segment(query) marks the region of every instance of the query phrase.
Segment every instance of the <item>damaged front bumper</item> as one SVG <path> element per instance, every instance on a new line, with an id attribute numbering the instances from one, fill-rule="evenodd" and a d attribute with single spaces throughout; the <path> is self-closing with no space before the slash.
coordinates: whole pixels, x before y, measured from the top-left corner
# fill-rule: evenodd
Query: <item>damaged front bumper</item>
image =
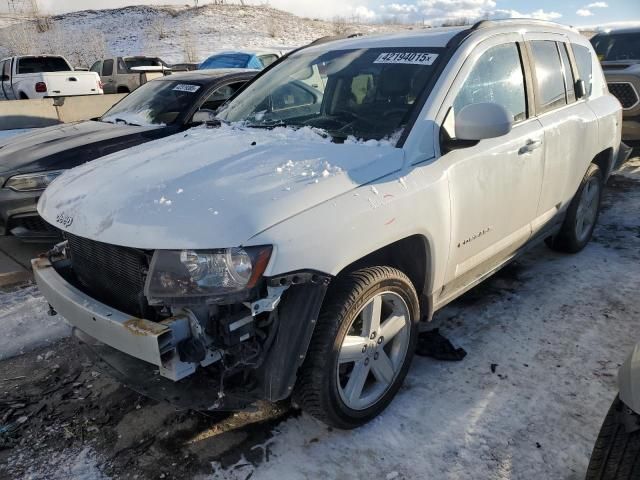
<path id="1" fill-rule="evenodd" d="M 195 371 L 196 365 L 181 362 L 176 350 L 178 343 L 190 337 L 190 312 L 185 312 L 159 323 L 130 316 L 93 299 L 65 280 L 54 268 L 48 258 L 41 258 L 32 260 L 34 276 L 40 290 L 51 306 L 58 312 L 73 326 L 91 337 L 124 353 L 158 367 L 161 375 L 175 381 L 187 376 Z M 217 359 L 210 357 L 206 359 L 208 365 Z"/>
<path id="2" fill-rule="evenodd" d="M 301 272 L 265 279 L 268 296 L 250 305 L 255 315 L 274 309 L 273 336 L 261 346 L 260 361 L 243 367 L 240 382 L 225 383 L 229 375 L 238 374 L 238 369 L 226 371 L 225 348 L 207 348 L 206 358 L 198 363 L 181 359 L 179 344 L 198 336 L 200 327 L 194 313 L 187 308 L 175 311 L 173 316 L 157 322 L 134 317 L 95 300 L 69 281 L 57 270 L 58 264 L 45 257 L 31 260 L 35 278 L 42 293 L 52 307 L 74 327 L 74 333 L 85 345 L 106 371 L 126 385 L 139 392 L 159 400 L 168 400 L 184 408 L 235 410 L 260 400 L 277 401 L 287 398 L 293 390 L 299 368 L 304 360 L 330 279 L 326 274 Z"/>

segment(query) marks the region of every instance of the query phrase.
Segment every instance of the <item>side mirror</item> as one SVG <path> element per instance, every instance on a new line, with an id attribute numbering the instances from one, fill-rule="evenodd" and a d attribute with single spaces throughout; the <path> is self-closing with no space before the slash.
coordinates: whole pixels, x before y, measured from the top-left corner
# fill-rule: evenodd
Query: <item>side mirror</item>
<path id="1" fill-rule="evenodd" d="M 478 103 L 464 106 L 455 116 L 455 135 L 457 140 L 468 141 L 481 141 L 479 140 L 501 137 L 511 132 L 513 124 L 513 117 L 503 106 L 493 103 Z"/>
<path id="2" fill-rule="evenodd" d="M 6 81 L 10 81 L 10 79 L 9 75 L 6 75 L 4 74 L 0 76 L 0 81 L 4 82 Z"/>
<path id="3" fill-rule="evenodd" d="M 219 125 L 220 121 L 216 117 L 216 113 L 212 110 L 208 110 L 202 109 L 204 110 L 199 110 L 193 114 L 193 117 L 190 122 L 194 125 L 199 125 L 203 124 L 212 125 Z"/>
<path id="4" fill-rule="evenodd" d="M 586 90 L 586 85 L 584 81 L 580 79 L 575 82 L 575 93 L 576 99 L 580 99 L 585 97 L 587 93 Z"/>

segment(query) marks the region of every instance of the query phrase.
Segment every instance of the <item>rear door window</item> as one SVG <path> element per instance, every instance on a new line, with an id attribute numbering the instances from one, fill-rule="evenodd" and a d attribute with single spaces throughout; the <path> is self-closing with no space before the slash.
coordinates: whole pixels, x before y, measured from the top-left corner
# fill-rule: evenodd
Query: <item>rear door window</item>
<path id="1" fill-rule="evenodd" d="M 522 121 L 527 118 L 526 96 L 523 70 L 518 46 L 514 43 L 510 43 L 493 47 L 486 51 L 476 62 L 460 90 L 454 102 L 454 113 L 460 111 L 464 106 L 475 103 L 495 103 L 501 105 L 513 116 L 514 122 Z"/>
<path id="2" fill-rule="evenodd" d="M 544 41 L 531 41 L 531 48 L 533 53 L 537 86 L 537 96 L 541 113 L 549 111 L 567 104 L 565 86 L 564 81 L 563 68 L 557 46 L 555 41 Z"/>
<path id="3" fill-rule="evenodd" d="M 103 65 L 102 72 L 102 76 L 108 77 L 113 75 L 114 63 L 113 59 L 107 59 L 109 60 L 104 60 Z"/>
<path id="4" fill-rule="evenodd" d="M 118 58 L 117 63 L 117 70 L 118 74 L 128 74 L 129 72 L 127 66 L 122 58 Z"/>
<path id="5" fill-rule="evenodd" d="M 593 78 L 592 65 L 592 57 L 591 50 L 586 47 L 574 44 L 572 46 L 578 70 L 579 79 L 584 81 L 588 98 L 591 95 L 593 86 L 592 85 Z"/>

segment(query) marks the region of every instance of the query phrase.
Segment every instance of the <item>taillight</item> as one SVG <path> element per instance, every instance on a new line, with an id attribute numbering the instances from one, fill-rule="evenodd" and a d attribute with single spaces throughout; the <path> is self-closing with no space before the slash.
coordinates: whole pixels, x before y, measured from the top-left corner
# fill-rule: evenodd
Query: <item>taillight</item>
<path id="1" fill-rule="evenodd" d="M 103 90 L 104 86 L 104 83 L 100 80 L 98 80 L 98 89 Z"/>
<path id="2" fill-rule="evenodd" d="M 47 91 L 47 86 L 45 82 L 37 82 L 35 85 L 35 91 L 38 93 L 46 93 Z"/>

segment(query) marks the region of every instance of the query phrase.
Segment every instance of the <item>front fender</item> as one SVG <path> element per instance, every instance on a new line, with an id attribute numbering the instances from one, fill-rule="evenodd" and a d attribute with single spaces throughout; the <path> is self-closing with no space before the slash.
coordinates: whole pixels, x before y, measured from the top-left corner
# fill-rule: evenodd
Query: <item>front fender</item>
<path id="1" fill-rule="evenodd" d="M 640 413 L 640 344 L 636 344 L 631 355 L 629 355 L 619 370 L 618 377 L 619 395 L 621 400 L 636 413 Z"/>

